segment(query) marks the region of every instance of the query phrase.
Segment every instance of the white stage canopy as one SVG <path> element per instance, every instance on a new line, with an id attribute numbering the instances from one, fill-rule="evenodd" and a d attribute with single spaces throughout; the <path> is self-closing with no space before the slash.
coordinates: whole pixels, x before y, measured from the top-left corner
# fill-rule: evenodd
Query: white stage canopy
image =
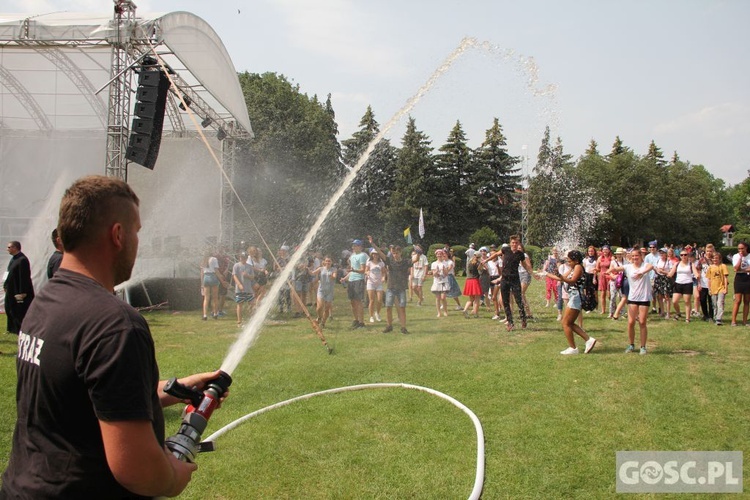
<path id="1" fill-rule="evenodd" d="M 117 30 L 111 15 L 56 13 L 34 16 L 0 13 L 0 240 L 19 240 L 31 262 L 35 286 L 43 285 L 47 259 L 53 250 L 49 235 L 57 220 L 57 210 L 63 190 L 75 179 L 85 174 L 105 174 L 110 72 L 113 46 L 129 31 Z M 206 242 L 219 240 L 222 201 L 222 176 L 205 145 L 197 137 L 197 130 L 187 112 L 178 108 L 179 99 L 171 92 L 159 157 L 153 172 L 131 162 L 127 177 L 141 199 L 143 226 L 139 259 L 142 274 L 174 277 L 197 276 L 197 265 Z M 221 147 L 215 131 L 225 125 L 239 137 L 253 136 L 247 109 L 234 66 L 220 38 L 206 22 L 187 11 L 161 14 L 137 14 L 129 32 L 142 39 L 144 32 L 161 59 L 173 70 L 181 85 L 198 95 L 215 120 L 204 130 L 217 157 L 222 158 Z M 10 256 L 0 255 L 0 269 L 5 269 Z M 179 264 L 187 259 L 194 261 L 196 266 Z"/>

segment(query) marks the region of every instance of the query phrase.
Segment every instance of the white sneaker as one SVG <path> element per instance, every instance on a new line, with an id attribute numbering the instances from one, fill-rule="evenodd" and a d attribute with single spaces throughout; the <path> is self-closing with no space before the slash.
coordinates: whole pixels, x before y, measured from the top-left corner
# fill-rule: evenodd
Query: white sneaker
<path id="1" fill-rule="evenodd" d="M 374 323 L 375 321 L 374 317 L 371 316 L 369 320 L 370 323 Z"/>
<path id="2" fill-rule="evenodd" d="M 561 313 L 558 313 L 556 321 L 561 321 L 562 317 Z"/>
<path id="3" fill-rule="evenodd" d="M 587 341 L 586 340 L 584 353 L 587 354 L 593 349 L 596 344 L 597 340 L 595 338 L 591 337 Z"/>
<path id="4" fill-rule="evenodd" d="M 501 317 L 499 315 L 495 315 L 490 319 L 495 320 L 497 320 Z"/>
<path id="5" fill-rule="evenodd" d="M 579 351 L 577 347 L 575 348 L 568 347 L 568 348 L 560 352 L 561 355 L 574 355 L 579 354 Z"/>
<path id="6" fill-rule="evenodd" d="M 375 319 L 377 322 L 381 322 L 382 321 L 381 318 L 378 313 L 375 313 Z"/>

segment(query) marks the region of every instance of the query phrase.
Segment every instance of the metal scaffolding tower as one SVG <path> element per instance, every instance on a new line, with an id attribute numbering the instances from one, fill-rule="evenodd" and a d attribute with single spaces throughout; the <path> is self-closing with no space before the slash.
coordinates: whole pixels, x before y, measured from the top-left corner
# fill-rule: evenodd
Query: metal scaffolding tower
<path id="1" fill-rule="evenodd" d="M 135 24 L 135 4 L 129 0 L 114 0 L 115 5 L 113 23 L 114 33 L 109 40 L 111 47 L 111 64 L 107 121 L 107 137 L 105 175 L 115 177 L 127 181 L 127 170 L 128 162 L 125 156 L 129 135 L 130 107 L 132 83 L 132 73 L 131 68 L 133 59 L 132 55 L 133 51 L 132 37 Z"/>

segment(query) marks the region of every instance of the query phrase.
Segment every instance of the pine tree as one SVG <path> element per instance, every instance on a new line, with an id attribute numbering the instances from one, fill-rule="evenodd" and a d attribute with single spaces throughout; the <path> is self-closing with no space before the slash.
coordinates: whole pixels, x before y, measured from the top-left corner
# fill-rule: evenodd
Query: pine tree
<path id="1" fill-rule="evenodd" d="M 382 139 L 374 148 L 371 154 L 362 167 L 351 188 L 347 193 L 345 202 L 351 223 L 356 228 L 358 233 L 373 233 L 378 234 L 382 231 L 383 223 L 383 208 L 388 202 L 396 183 L 396 148 L 392 147 L 387 139 Z M 346 166 L 353 169 L 361 159 L 368 146 L 375 138 L 379 132 L 379 125 L 369 105 L 359 124 L 361 128 L 353 134 L 352 138 L 342 141 L 343 149 L 342 156 Z"/>
<path id="2" fill-rule="evenodd" d="M 507 151 L 507 142 L 498 119 L 494 118 L 492 127 L 486 131 L 485 139 L 481 146 L 476 150 L 474 155 L 476 168 L 476 174 L 469 183 L 472 188 L 470 192 L 476 197 L 475 212 L 478 216 L 476 220 L 481 221 L 497 233 L 504 242 L 512 234 L 518 232 L 520 224 L 522 195 L 521 190 L 522 177 L 519 173 L 520 169 L 517 165 L 522 161 L 519 157 L 510 156 Z"/>
<path id="3" fill-rule="evenodd" d="M 658 148 L 653 139 L 649 145 L 648 151 L 645 158 L 650 161 L 655 165 L 659 167 L 663 167 L 666 165 L 666 161 L 664 160 L 664 156 L 660 148 Z"/>
<path id="4" fill-rule="evenodd" d="M 528 200 L 529 204 L 528 215 L 528 226 L 527 241 L 541 246 L 553 244 L 556 240 L 565 218 L 565 205 L 564 200 L 566 193 L 564 173 L 562 169 L 569 160 L 569 155 L 564 155 L 560 138 L 554 148 L 551 144 L 550 129 L 546 127 L 534 170 L 536 175 L 529 180 Z"/>
<path id="5" fill-rule="evenodd" d="M 427 179 L 434 171 L 431 142 L 427 136 L 416 128 L 416 123 L 413 117 L 409 117 L 396 162 L 396 184 L 385 211 L 386 223 L 386 235 L 392 238 L 402 233 L 403 229 L 409 226 L 416 226 L 420 209 L 423 208 L 426 230 L 426 238 L 432 238 L 431 234 L 441 223 L 435 215 L 435 209 L 443 202 L 429 192 Z M 412 231 L 412 236 L 416 235 L 416 231 Z"/>
<path id="6" fill-rule="evenodd" d="M 611 159 L 616 156 L 621 155 L 629 151 L 629 149 L 623 145 L 622 141 L 618 135 L 615 140 L 612 147 L 611 153 L 609 154 L 609 158 Z"/>
<path id="7" fill-rule="evenodd" d="M 433 234 L 436 241 L 447 242 L 463 241 L 468 235 L 467 230 L 470 226 L 473 218 L 476 214 L 471 211 L 475 206 L 470 204 L 472 196 L 468 184 L 473 172 L 472 156 L 461 124 L 458 120 L 450 133 L 445 144 L 438 149 L 439 153 L 434 156 L 435 164 L 434 173 L 428 178 L 428 188 L 436 198 L 441 200 L 440 205 L 434 207 L 434 214 L 440 222 Z"/>
<path id="8" fill-rule="evenodd" d="M 599 156 L 598 147 L 598 145 L 596 141 L 592 138 L 587 149 L 586 150 L 584 154 L 586 156 Z"/>

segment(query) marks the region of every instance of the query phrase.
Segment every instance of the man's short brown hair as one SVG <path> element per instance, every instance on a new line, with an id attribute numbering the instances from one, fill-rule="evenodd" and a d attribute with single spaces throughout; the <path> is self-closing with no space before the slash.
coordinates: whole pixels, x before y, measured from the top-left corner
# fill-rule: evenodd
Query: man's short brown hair
<path id="1" fill-rule="evenodd" d="M 122 180 L 110 177 L 100 176 L 88 176 L 75 181 L 66 191 L 63 196 L 60 207 L 58 225 L 58 232 L 65 251 L 75 250 L 78 246 L 94 240 L 97 232 L 119 219 L 123 216 L 123 211 L 132 204 L 139 206 L 139 199 L 130 186 Z"/>
<path id="2" fill-rule="evenodd" d="M 520 239 L 521 239 L 519 235 L 514 235 L 516 234 L 509 236 L 509 241 L 520 241 Z"/>

